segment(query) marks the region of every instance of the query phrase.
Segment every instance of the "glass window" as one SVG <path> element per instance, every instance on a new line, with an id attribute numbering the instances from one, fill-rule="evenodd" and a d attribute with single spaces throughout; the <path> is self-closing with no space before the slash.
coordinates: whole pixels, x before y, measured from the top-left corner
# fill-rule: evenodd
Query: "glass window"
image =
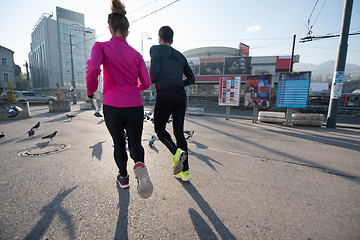
<path id="1" fill-rule="evenodd" d="M 5 73 L 3 75 L 3 81 L 8 81 L 8 75 L 9 74 Z"/>
<path id="2" fill-rule="evenodd" d="M 26 96 L 34 96 L 34 93 L 28 92 L 23 92 L 23 95 Z"/>
<path id="3" fill-rule="evenodd" d="M 4 66 L 7 66 L 7 59 L 6 58 L 2 58 L 1 60 L 1 64 Z"/>

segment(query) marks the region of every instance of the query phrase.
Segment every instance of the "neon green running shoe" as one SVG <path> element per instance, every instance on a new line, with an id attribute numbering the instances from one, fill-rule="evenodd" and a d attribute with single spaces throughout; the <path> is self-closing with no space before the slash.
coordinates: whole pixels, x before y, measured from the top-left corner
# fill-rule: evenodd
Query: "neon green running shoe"
<path id="1" fill-rule="evenodd" d="M 182 149 L 178 148 L 176 152 L 173 156 L 173 169 L 174 175 L 175 175 L 181 172 L 183 168 L 183 163 L 186 159 L 187 155 L 187 152 L 183 151 Z"/>
<path id="2" fill-rule="evenodd" d="M 182 171 L 176 175 L 174 175 L 175 178 L 180 179 L 183 181 L 187 181 L 191 180 L 190 173 L 190 171 L 189 170 L 184 172 Z"/>

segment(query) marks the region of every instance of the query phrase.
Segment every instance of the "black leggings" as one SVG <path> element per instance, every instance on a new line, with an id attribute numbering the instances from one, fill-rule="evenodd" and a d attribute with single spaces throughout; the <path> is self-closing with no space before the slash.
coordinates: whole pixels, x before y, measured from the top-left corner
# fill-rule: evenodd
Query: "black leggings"
<path id="1" fill-rule="evenodd" d="M 157 92 L 156 103 L 154 111 L 154 123 L 155 131 L 160 141 L 169 149 L 172 154 L 176 154 L 175 153 L 178 147 L 187 152 L 188 152 L 187 142 L 184 135 L 184 122 L 186 107 L 186 94 L 184 88 L 170 88 L 163 90 Z M 173 131 L 176 141 L 176 145 L 173 141 L 170 135 L 166 130 L 166 125 L 171 115 L 173 119 Z M 184 166 L 182 171 L 189 171 L 188 158 L 184 162 Z"/>
<path id="2" fill-rule="evenodd" d="M 112 137 L 114 145 L 114 158 L 120 173 L 123 177 L 127 176 L 127 166 L 128 156 L 126 150 L 126 143 L 124 135 L 124 131 L 125 129 L 127 134 L 128 140 L 128 147 L 130 151 L 130 156 L 135 162 L 144 162 L 144 150 L 141 144 L 141 140 L 143 128 L 143 122 L 144 110 L 143 106 L 135 107 L 124 108 L 120 108 L 104 105 L 103 108 L 104 117 L 106 125 Z"/>

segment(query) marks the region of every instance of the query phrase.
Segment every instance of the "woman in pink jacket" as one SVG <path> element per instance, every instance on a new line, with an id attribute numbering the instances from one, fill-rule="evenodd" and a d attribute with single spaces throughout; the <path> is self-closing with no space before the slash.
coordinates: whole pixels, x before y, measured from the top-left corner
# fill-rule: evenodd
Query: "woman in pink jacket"
<path id="1" fill-rule="evenodd" d="M 141 139 L 143 127 L 143 119 L 144 109 L 141 95 L 141 91 L 145 90 L 150 86 L 151 82 L 145 63 L 142 57 L 138 52 L 128 45 L 126 38 L 128 35 L 129 23 L 125 15 L 126 13 L 124 4 L 117 0 L 112 0 L 112 12 L 108 17 L 108 23 L 112 38 L 106 42 L 96 42 L 92 48 L 91 57 L 87 62 L 87 74 L 86 78 L 87 86 L 87 94 L 91 99 L 98 86 L 98 76 L 101 74 L 100 65 L 103 65 L 103 111 L 106 125 L 112 137 L 114 144 L 114 156 L 119 172 L 117 180 L 121 188 L 125 188 L 129 187 L 129 176 L 127 170 L 127 162 L 128 158 L 126 150 L 126 144 L 124 134 L 124 130 L 126 130 L 128 141 L 128 147 L 130 151 L 130 157 L 135 161 L 134 170 L 134 174 L 138 181 L 138 186 L 137 190 L 141 198 L 147 198 L 151 196 L 153 190 L 153 186 L 144 163 L 144 150 L 141 144 Z"/>

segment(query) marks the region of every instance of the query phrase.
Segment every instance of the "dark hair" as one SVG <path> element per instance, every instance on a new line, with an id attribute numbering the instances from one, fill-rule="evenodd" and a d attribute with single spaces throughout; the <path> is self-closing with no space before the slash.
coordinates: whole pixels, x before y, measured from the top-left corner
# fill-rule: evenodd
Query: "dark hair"
<path id="1" fill-rule="evenodd" d="M 173 41 L 173 36 L 174 34 L 172 29 L 168 26 L 164 26 L 160 28 L 159 33 L 158 33 L 161 38 L 162 38 L 164 42 L 169 43 L 171 44 Z"/>
<path id="2" fill-rule="evenodd" d="M 123 35 L 126 36 L 127 33 L 129 28 L 129 24 L 128 20 L 125 15 L 126 13 L 125 9 L 125 5 L 119 0 L 112 0 L 111 12 L 112 13 L 108 15 L 108 23 L 111 28 L 114 32 L 119 32 Z"/>

